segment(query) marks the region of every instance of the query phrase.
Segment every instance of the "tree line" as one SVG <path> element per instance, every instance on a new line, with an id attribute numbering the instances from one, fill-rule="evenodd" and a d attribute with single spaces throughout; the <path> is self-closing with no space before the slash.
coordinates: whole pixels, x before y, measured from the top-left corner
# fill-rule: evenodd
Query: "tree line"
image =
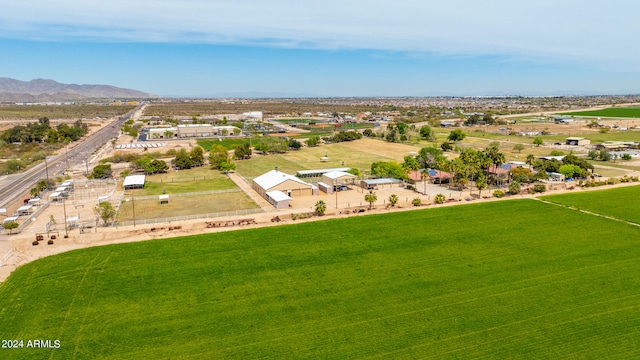
<path id="1" fill-rule="evenodd" d="M 80 120 L 75 121 L 71 126 L 65 123 L 61 123 L 55 128 L 51 126 L 50 121 L 47 117 L 40 117 L 37 123 L 30 123 L 26 125 L 18 125 L 4 131 L 0 137 L 5 143 L 38 143 L 45 142 L 49 143 L 70 142 L 79 140 L 83 136 L 88 133 L 88 126 Z"/>

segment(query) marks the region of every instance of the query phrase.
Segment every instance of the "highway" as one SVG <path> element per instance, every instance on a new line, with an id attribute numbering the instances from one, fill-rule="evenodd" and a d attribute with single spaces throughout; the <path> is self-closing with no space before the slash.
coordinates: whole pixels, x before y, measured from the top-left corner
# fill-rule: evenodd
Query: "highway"
<path id="1" fill-rule="evenodd" d="M 48 157 L 46 161 L 31 167 L 22 173 L 10 175 L 0 184 L 0 208 L 7 208 L 30 191 L 40 179 L 47 179 L 47 172 L 49 178 L 53 178 L 63 173 L 64 169 L 69 169 L 88 161 L 90 157 L 96 149 L 117 136 L 124 123 L 138 110 L 145 104 L 143 103 L 137 107 L 93 133 L 81 140 L 70 144 L 63 148 L 58 155 Z"/>

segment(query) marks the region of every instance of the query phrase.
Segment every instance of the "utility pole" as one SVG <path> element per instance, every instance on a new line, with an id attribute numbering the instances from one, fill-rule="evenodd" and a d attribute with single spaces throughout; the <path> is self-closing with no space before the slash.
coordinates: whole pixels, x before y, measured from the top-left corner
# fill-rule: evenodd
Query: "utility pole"
<path id="1" fill-rule="evenodd" d="M 68 238 L 68 229 L 67 222 L 66 207 L 65 200 L 63 196 L 63 206 L 64 218 L 65 234 L 64 238 Z"/>
<path id="2" fill-rule="evenodd" d="M 46 175 L 46 179 L 49 180 L 48 165 L 48 161 L 47 157 L 49 156 L 45 156 L 45 165 Z M 47 182 L 47 188 L 48 186 L 48 180 Z"/>
<path id="3" fill-rule="evenodd" d="M 69 170 L 69 163 L 68 152 L 67 148 L 68 144 L 65 146 L 65 150 L 66 160 L 67 170 Z"/>
<path id="4" fill-rule="evenodd" d="M 134 228 L 136 226 L 135 209 L 135 201 L 133 195 L 132 198 L 132 203 L 133 219 L 133 224 Z"/>

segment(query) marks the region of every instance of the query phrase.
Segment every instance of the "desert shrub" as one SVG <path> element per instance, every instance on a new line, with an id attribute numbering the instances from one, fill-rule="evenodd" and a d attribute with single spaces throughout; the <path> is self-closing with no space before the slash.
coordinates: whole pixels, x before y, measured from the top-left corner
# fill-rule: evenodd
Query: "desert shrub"
<path id="1" fill-rule="evenodd" d="M 493 192 L 493 196 L 497 198 L 502 198 L 505 194 L 502 190 L 498 189 Z"/>

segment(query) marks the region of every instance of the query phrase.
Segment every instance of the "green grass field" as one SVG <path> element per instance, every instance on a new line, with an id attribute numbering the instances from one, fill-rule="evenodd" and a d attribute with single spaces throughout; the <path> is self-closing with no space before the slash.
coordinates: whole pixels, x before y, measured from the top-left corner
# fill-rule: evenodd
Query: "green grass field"
<path id="1" fill-rule="evenodd" d="M 127 190 L 127 195 L 139 196 L 154 195 L 158 195 L 164 192 L 168 194 L 184 193 L 205 191 L 237 189 L 237 185 L 227 176 L 218 170 L 205 166 L 186 170 L 172 171 L 167 173 L 150 175 L 146 177 L 144 189 L 132 190 Z"/>
<path id="2" fill-rule="evenodd" d="M 544 196 L 543 199 L 552 202 L 620 219 L 640 224 L 640 203 L 635 200 L 640 193 L 640 186 L 632 186 L 628 187 L 624 187 L 599 191 L 591 192 L 588 195 L 583 193 L 574 193 Z"/>
<path id="3" fill-rule="evenodd" d="M 637 358 L 640 354 L 640 281 L 638 227 L 532 200 L 515 200 L 370 216 L 91 248 L 44 258 L 18 268 L 0 287 L 0 339 L 60 339 L 61 349 L 0 349 L 2 359 L 41 359 L 104 358 L 119 359 L 288 358 L 345 359 L 368 358 L 491 358 L 514 359 L 551 358 Z"/>
<path id="4" fill-rule="evenodd" d="M 117 221 L 121 222 L 134 221 L 134 206 L 135 208 L 135 217 L 137 221 L 149 219 L 161 219 L 191 215 L 222 213 L 254 209 L 258 209 L 260 207 L 244 193 L 239 189 L 235 192 L 206 194 L 202 194 L 185 196 L 170 196 L 169 204 L 160 204 L 157 197 L 149 199 L 137 199 L 133 196 L 133 201 L 130 200 L 132 198 L 128 192 L 127 197 L 130 201 L 124 201 L 121 205 L 117 215 Z"/>
<path id="5" fill-rule="evenodd" d="M 613 107 L 599 110 L 587 111 L 581 111 L 575 112 L 563 113 L 563 115 L 583 116 L 594 117 L 604 117 L 627 118 L 640 118 L 640 107 L 631 107 L 621 108 Z"/>
<path id="6" fill-rule="evenodd" d="M 260 155 L 253 155 L 251 159 L 235 161 L 237 172 L 246 178 L 251 179 L 273 169 L 277 166 L 279 170 L 292 174 L 300 170 L 349 167 L 353 167 L 365 171 L 370 169 L 373 162 L 378 161 L 388 161 L 393 160 L 402 162 L 404 155 L 408 155 L 410 150 L 417 152 L 420 148 L 408 146 L 397 145 L 397 149 L 390 144 L 383 141 L 365 139 L 348 142 L 322 145 L 310 148 L 306 147 L 296 151 L 290 151 L 284 154 Z M 390 149 L 383 154 L 376 154 L 370 146 L 386 147 Z M 328 161 L 319 160 L 325 155 L 329 157 Z"/>

